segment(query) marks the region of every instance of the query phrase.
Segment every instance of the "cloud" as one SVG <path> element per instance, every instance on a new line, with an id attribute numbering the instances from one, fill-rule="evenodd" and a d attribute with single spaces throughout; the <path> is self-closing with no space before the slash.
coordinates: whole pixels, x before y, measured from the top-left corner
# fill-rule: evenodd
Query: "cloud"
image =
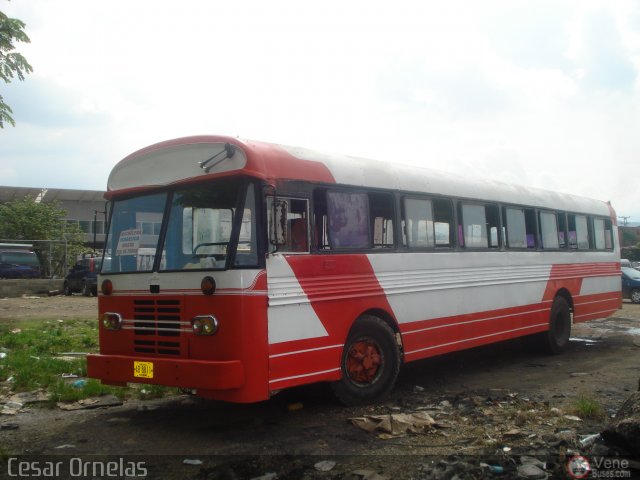
<path id="1" fill-rule="evenodd" d="M 381 1 L 325 2 L 305 5 L 294 1 L 221 3 L 192 0 L 177 3 L 163 0 L 115 1 L 105 4 L 79 0 L 8 2 L 6 12 L 26 21 L 32 41 L 23 51 L 36 71 L 24 81 L 10 85 L 5 96 L 17 115 L 18 127 L 0 131 L 0 167 L 4 181 L 20 185 L 103 189 L 109 170 L 124 156 L 151 143 L 184 135 L 220 133 L 437 168 L 460 174 L 467 173 L 609 199 L 625 214 L 640 215 L 638 193 L 625 187 L 629 162 L 637 162 L 638 140 L 633 128 L 640 122 L 637 71 L 640 66 L 639 12 L 632 2 L 577 1 L 407 1 L 395 6 Z"/>
<path id="2" fill-rule="evenodd" d="M 584 76 L 583 81 L 586 87 L 614 91 L 632 92 L 635 82 L 637 73 L 621 41 L 614 18 L 605 12 L 600 12 L 588 17 L 585 26 L 585 43 L 582 57 L 584 69 Z"/>
<path id="3" fill-rule="evenodd" d="M 529 68 L 558 69 L 567 72 L 572 69 L 573 63 L 567 55 L 570 39 L 568 24 L 574 13 L 566 1 L 547 0 L 534 2 L 518 0 L 498 4 L 501 8 L 490 9 L 487 16 L 483 20 L 485 26 L 484 30 L 494 50 L 514 64 Z"/>
<path id="4" fill-rule="evenodd" d="M 45 127 L 66 127 L 104 123 L 106 119 L 106 113 L 100 111 L 90 100 L 78 96 L 77 92 L 54 83 L 38 75 L 36 74 L 27 77 L 25 81 L 8 84 L 5 88 L 6 101 L 12 108 L 16 122 Z"/>

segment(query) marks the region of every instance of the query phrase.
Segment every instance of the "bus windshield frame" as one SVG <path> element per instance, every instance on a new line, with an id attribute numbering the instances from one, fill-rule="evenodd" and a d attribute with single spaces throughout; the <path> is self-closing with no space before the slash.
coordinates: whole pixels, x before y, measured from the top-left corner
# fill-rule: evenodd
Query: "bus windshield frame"
<path id="1" fill-rule="evenodd" d="M 241 178 L 235 178 L 182 186 L 176 188 L 113 199 L 110 206 L 109 226 L 105 242 L 105 256 L 111 259 L 103 265 L 102 274 L 219 270 L 240 267 L 257 267 L 259 261 L 258 251 L 256 189 L 255 184 Z"/>

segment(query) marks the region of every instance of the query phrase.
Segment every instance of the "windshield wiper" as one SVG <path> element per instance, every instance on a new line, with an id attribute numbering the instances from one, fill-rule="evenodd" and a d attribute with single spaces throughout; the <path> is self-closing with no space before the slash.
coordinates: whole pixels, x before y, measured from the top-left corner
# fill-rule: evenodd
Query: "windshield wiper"
<path id="1" fill-rule="evenodd" d="M 214 167 L 219 164 L 224 160 L 229 159 L 233 157 L 235 153 L 235 149 L 230 143 L 225 143 L 224 149 L 208 159 L 203 161 L 199 161 L 199 166 L 207 173 Z M 212 164 L 207 165 L 218 157 L 223 153 L 226 155 L 224 156 Z"/>

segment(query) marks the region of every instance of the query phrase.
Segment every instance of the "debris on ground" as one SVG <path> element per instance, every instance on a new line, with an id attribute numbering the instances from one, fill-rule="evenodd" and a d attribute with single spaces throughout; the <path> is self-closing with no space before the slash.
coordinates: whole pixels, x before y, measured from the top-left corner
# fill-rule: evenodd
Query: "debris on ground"
<path id="1" fill-rule="evenodd" d="M 318 471 L 325 472 L 331 471 L 336 465 L 337 463 L 334 461 L 324 460 L 314 464 L 314 468 Z"/>
<path id="2" fill-rule="evenodd" d="M 615 416 L 614 421 L 607 426 L 601 434 L 607 443 L 626 450 L 630 453 L 637 455 L 640 454 L 640 391 L 637 391 L 627 398 L 618 411 Z"/>
<path id="3" fill-rule="evenodd" d="M 13 394 L 7 399 L 10 401 L 17 402 L 24 405 L 38 403 L 47 403 L 50 399 L 50 395 L 46 392 L 42 390 L 35 390 L 28 392 L 21 392 Z"/>
<path id="4" fill-rule="evenodd" d="M 294 402 L 296 403 L 291 403 L 287 405 L 287 410 L 291 412 L 296 411 L 302 410 L 303 408 L 303 404 L 300 402 Z"/>
<path id="5" fill-rule="evenodd" d="M 267 473 L 258 477 L 254 477 L 249 480 L 274 480 L 278 477 L 276 473 L 270 472 L 268 473 Z"/>
<path id="6" fill-rule="evenodd" d="M 70 411 L 77 410 L 101 408 L 106 407 L 119 406 L 123 404 L 122 400 L 121 400 L 114 395 L 104 395 L 99 397 L 83 399 L 72 403 L 68 403 L 58 402 L 57 405 L 61 410 Z"/>
<path id="7" fill-rule="evenodd" d="M 387 480 L 390 478 L 387 476 L 378 474 L 378 473 L 372 470 L 359 469 L 352 472 L 343 477 L 343 480 Z"/>
<path id="8" fill-rule="evenodd" d="M 423 433 L 436 425 L 435 421 L 427 412 L 416 412 L 407 414 L 403 413 L 383 415 L 369 415 L 361 417 L 355 417 L 349 419 L 355 426 L 369 433 L 381 432 L 380 438 L 385 438 L 398 437 L 410 433 Z"/>
<path id="9" fill-rule="evenodd" d="M 22 409 L 23 405 L 21 402 L 14 401 L 8 400 L 10 401 L 6 401 L 4 405 L 0 411 L 0 415 L 16 415 Z"/>

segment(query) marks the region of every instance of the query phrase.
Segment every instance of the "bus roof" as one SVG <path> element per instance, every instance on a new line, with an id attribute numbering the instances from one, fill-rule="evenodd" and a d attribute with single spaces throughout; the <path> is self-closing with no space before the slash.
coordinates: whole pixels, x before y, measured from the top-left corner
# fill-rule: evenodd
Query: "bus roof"
<path id="1" fill-rule="evenodd" d="M 129 155 L 115 166 L 109 177 L 107 197 L 122 192 L 196 181 L 235 174 L 244 174 L 264 179 L 272 183 L 286 179 L 416 192 L 523 205 L 616 217 L 609 204 L 598 200 L 547 190 L 506 183 L 483 178 L 469 178 L 429 168 L 405 165 L 344 155 L 323 153 L 303 148 L 221 136 L 195 136 L 175 139 L 152 145 Z M 231 150 L 225 148 L 225 144 L 232 145 Z"/>

